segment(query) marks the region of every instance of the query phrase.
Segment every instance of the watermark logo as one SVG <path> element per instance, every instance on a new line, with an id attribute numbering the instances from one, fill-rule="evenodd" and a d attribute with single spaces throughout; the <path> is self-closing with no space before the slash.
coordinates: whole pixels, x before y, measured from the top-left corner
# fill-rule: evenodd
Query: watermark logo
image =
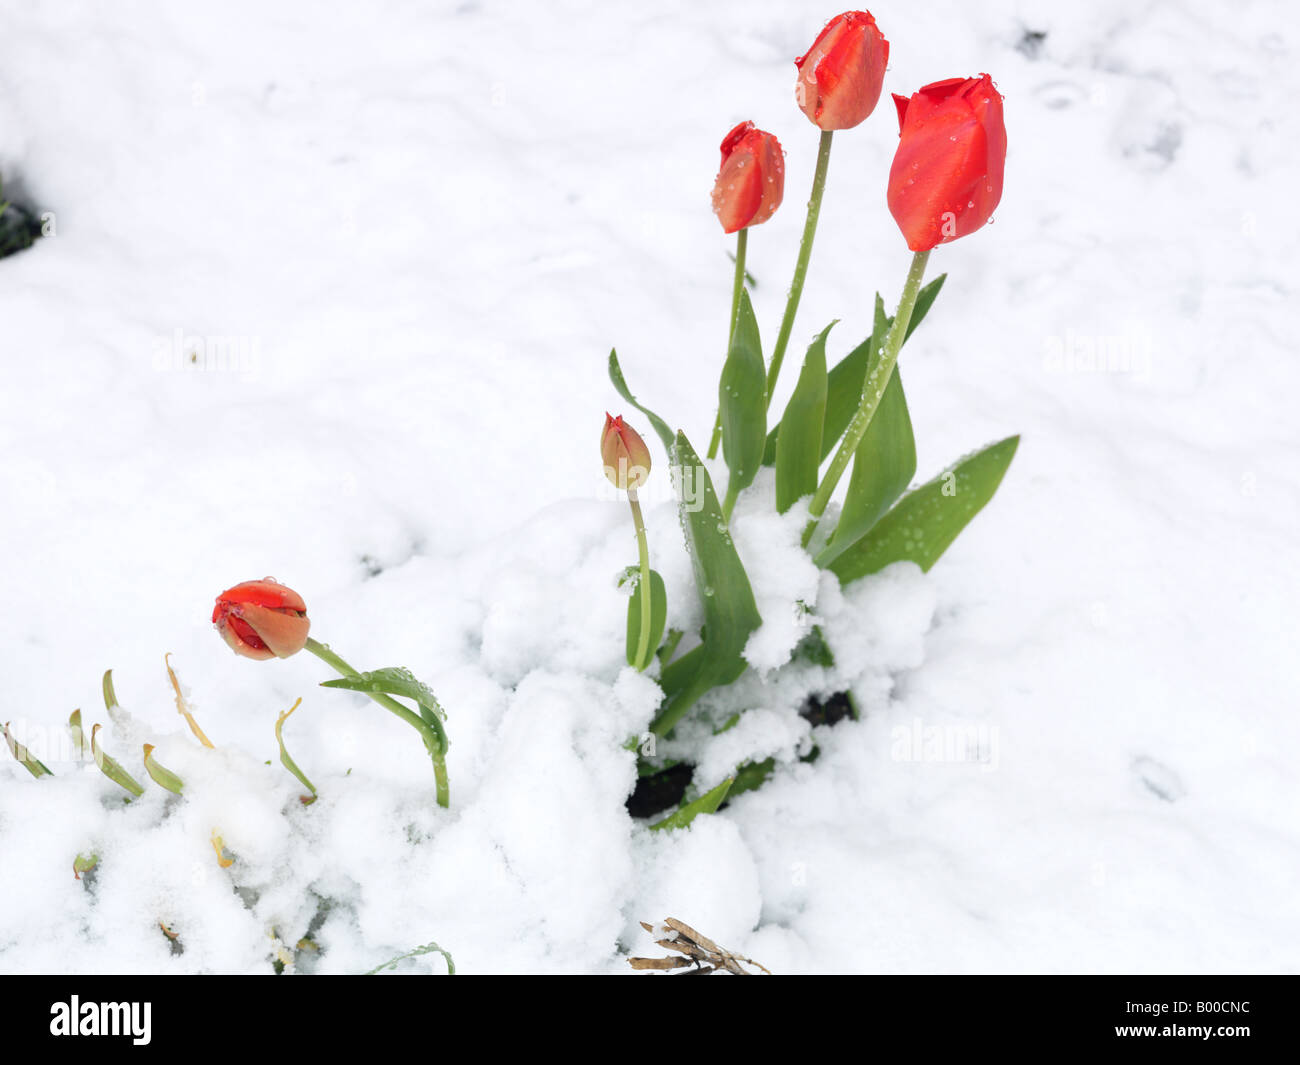
<path id="1" fill-rule="evenodd" d="M 910 725 L 895 726 L 891 731 L 891 757 L 892 761 L 944 765 L 976 765 L 984 772 L 996 771 L 999 763 L 999 737 L 997 728 L 984 724 L 928 726 L 917 716 Z"/>
<path id="2" fill-rule="evenodd" d="M 1138 380 L 1148 380 L 1151 375 L 1154 345 L 1150 334 L 1140 330 L 1108 335 L 1077 333 L 1067 330 L 1066 334 L 1048 336 L 1045 341 L 1043 368 L 1046 372 L 1066 374 L 1129 374 Z"/>
<path id="3" fill-rule="evenodd" d="M 51 1007 L 50 1033 L 54 1036 L 130 1036 L 134 1045 L 143 1046 L 151 1042 L 151 1002 L 83 1002 L 74 994 L 68 1002 L 54 1002 Z"/>
<path id="4" fill-rule="evenodd" d="M 153 366 L 156 371 L 194 371 L 237 374 L 243 382 L 255 381 L 260 377 L 261 361 L 261 337 L 237 335 L 190 334 L 178 327 L 169 335 L 156 337 L 154 343 Z"/>

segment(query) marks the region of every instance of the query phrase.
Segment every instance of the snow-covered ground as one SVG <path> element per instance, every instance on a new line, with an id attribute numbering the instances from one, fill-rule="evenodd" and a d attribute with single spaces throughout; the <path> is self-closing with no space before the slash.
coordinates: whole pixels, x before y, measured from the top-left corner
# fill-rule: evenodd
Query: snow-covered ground
<path id="1" fill-rule="evenodd" d="M 654 713 L 654 682 L 622 668 L 624 605 L 614 579 L 635 557 L 626 507 L 602 478 L 596 439 L 606 409 L 622 410 L 603 369 L 614 344 L 634 389 L 702 445 L 713 413 L 732 272 L 709 198 L 721 136 L 742 118 L 775 132 L 787 150 L 787 204 L 749 240 L 756 309 L 770 344 L 796 250 L 818 133 L 793 104 L 793 62 L 836 9 L 776 0 L 319 5 L 5 3 L 0 48 L 0 171 L 7 195 L 54 215 L 56 235 L 0 264 L 3 721 L 47 758 L 57 778 L 35 781 L 0 751 L 0 971 L 267 971 L 275 934 L 292 944 L 312 926 L 323 972 L 357 972 L 434 939 L 467 971 L 625 971 L 624 953 L 654 951 L 635 922 L 673 916 L 777 971 L 1293 971 L 1300 929 L 1295 658 L 1299 497 L 1295 183 L 1300 83 L 1294 13 L 1286 3 L 888 3 L 872 8 L 893 49 L 886 91 L 988 70 L 1004 94 L 1010 144 L 1005 194 L 993 225 L 932 255 L 948 286 L 902 359 L 924 478 L 969 449 L 1019 430 L 1023 442 L 998 496 L 929 575 L 901 565 L 844 597 L 797 569 L 752 495 L 738 510 L 737 538 L 774 601 L 809 590 L 862 636 L 835 649 L 855 666 L 866 719 L 821 731 L 815 764 L 792 760 L 806 736 L 751 677 L 752 717 L 705 752 L 702 773 L 775 752 L 784 763 L 771 783 L 683 832 L 651 835 L 622 809 L 636 769 L 621 743 Z M 868 332 L 874 290 L 895 302 L 909 257 L 883 201 L 898 126 L 887 100 L 865 125 L 839 136 L 796 342 L 838 317 L 832 358 Z M 433 686 L 449 711 L 452 810 L 433 806 L 431 773 L 414 734 L 360 698 L 318 688 L 325 668 L 307 655 L 265 664 L 234 658 L 208 623 L 215 594 L 270 573 L 304 594 L 316 634 L 363 668 L 404 663 Z M 159 789 L 123 810 L 102 775 L 61 759 L 56 744 L 71 709 L 104 724 L 99 677 L 108 667 L 139 731 L 107 744 L 137 774 L 141 736 L 186 780 L 187 796 L 166 804 Z M 650 543 L 681 615 L 690 610 L 687 563 L 656 441 Z M 182 733 L 161 659 L 168 650 L 218 751 L 206 753 Z M 276 760 L 274 717 L 302 696 L 285 738 L 323 797 L 309 808 Z M 102 860 L 90 890 L 71 876 L 74 855 L 94 850 Z M 237 863 L 220 870 L 209 840 L 217 830 Z M 156 922 L 178 930 L 185 952 L 174 955 Z"/>

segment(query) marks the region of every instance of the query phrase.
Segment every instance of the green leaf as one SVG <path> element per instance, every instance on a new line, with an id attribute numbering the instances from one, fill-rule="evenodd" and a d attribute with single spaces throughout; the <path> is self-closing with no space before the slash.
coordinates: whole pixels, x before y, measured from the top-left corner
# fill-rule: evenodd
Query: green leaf
<path id="1" fill-rule="evenodd" d="M 112 670 L 107 670 L 104 674 L 102 681 L 103 698 L 105 702 L 106 708 L 110 713 L 119 706 L 112 679 Z"/>
<path id="2" fill-rule="evenodd" d="M 671 659 L 684 635 L 682 630 L 674 628 L 669 630 L 658 652 L 658 656 L 662 665 L 666 666 Z"/>
<path id="3" fill-rule="evenodd" d="M 877 293 L 875 302 L 873 331 L 870 337 L 851 352 L 829 372 L 827 406 L 821 456 L 823 460 L 834 450 L 861 403 L 862 393 L 870 363 L 879 358 L 892 320 L 885 315 L 883 301 Z"/>
<path id="4" fill-rule="evenodd" d="M 728 778 L 705 794 L 694 800 L 681 806 L 671 814 L 650 826 L 653 831 L 685 828 L 700 814 L 713 814 L 723 802 L 735 778 L 734 776 Z"/>
<path id="5" fill-rule="evenodd" d="M 805 664 L 831 668 L 835 665 L 833 654 L 819 626 L 814 626 L 795 648 L 792 655 L 792 661 Z"/>
<path id="6" fill-rule="evenodd" d="M 644 670 L 654 658 L 665 630 L 667 613 L 666 588 L 661 577 L 653 568 L 649 573 L 651 617 L 650 632 L 645 661 L 638 663 L 635 659 L 640 644 L 642 609 L 642 582 L 638 580 L 628 604 L 626 653 L 628 664 L 639 670 Z"/>
<path id="7" fill-rule="evenodd" d="M 38 779 L 43 776 L 53 776 L 52 772 L 41 762 L 33 756 L 25 746 L 17 742 L 10 731 L 8 722 L 0 726 L 0 731 L 12 755 L 33 777 Z"/>
<path id="8" fill-rule="evenodd" d="M 723 507 L 723 515 L 728 517 L 739 493 L 753 481 L 762 463 L 766 434 L 766 374 L 757 323 L 748 294 L 742 290 L 738 316 L 719 384 L 719 401 L 722 424 L 722 447 L 729 473 L 726 501 Z"/>
<path id="9" fill-rule="evenodd" d="M 435 943 L 429 943 L 397 956 L 363 975 L 373 975 L 378 974 L 385 970 L 393 968 L 401 961 L 410 958 L 426 955 L 432 953 L 440 953 L 444 958 L 448 967 L 448 975 L 454 975 L 456 971 L 454 961 L 450 953 Z"/>
<path id="10" fill-rule="evenodd" d="M 740 766 L 735 775 L 735 782 L 729 793 L 732 799 L 748 791 L 755 790 L 769 779 L 775 768 L 776 763 L 774 757 L 770 757 L 760 762 L 749 762 Z"/>
<path id="11" fill-rule="evenodd" d="M 151 778 L 160 786 L 175 794 L 181 794 L 183 789 L 183 782 L 176 774 L 162 766 L 153 756 L 154 746 L 146 743 L 143 747 L 145 768 Z"/>
<path id="12" fill-rule="evenodd" d="M 858 541 L 882 518 L 908 487 L 916 471 L 916 455 L 914 435 L 901 380 L 901 367 L 895 367 L 880 403 L 855 453 L 851 476 L 842 511 L 830 542 L 817 557 L 817 565 L 824 567 Z"/>
<path id="13" fill-rule="evenodd" d="M 304 805 L 315 800 L 317 789 L 297 765 L 289 754 L 282 737 L 282 729 L 285 722 L 301 703 L 300 697 L 290 709 L 280 714 L 274 728 L 275 736 L 279 747 L 281 764 L 295 776 L 311 793 L 312 799 L 303 799 Z"/>
<path id="14" fill-rule="evenodd" d="M 611 349 L 608 362 L 608 374 L 613 385 L 622 398 L 645 416 L 661 440 L 670 460 L 674 442 L 674 434 L 665 421 L 656 414 L 638 402 L 627 385 L 615 350 Z"/>
<path id="15" fill-rule="evenodd" d="M 892 318 L 886 316 L 883 302 L 877 293 L 872 334 L 830 370 L 828 382 L 828 397 L 821 458 L 825 459 L 835 447 L 860 403 L 862 386 L 866 378 L 869 355 L 878 353 L 886 338 Z M 921 288 L 903 341 L 910 337 L 931 308 L 946 279 L 945 273 Z M 768 436 L 763 462 L 766 466 L 775 463 L 777 432 L 775 428 Z"/>
<path id="16" fill-rule="evenodd" d="M 828 334 L 836 323 L 832 322 L 815 339 L 808 349 L 800 375 L 777 430 L 776 464 L 776 501 L 778 512 L 784 513 L 802 497 L 816 493 L 822 450 L 822 438 L 828 390 L 825 348 Z"/>
<path id="17" fill-rule="evenodd" d="M 1016 451 L 1020 436 L 1013 436 L 989 446 L 959 461 L 956 465 L 907 495 L 861 539 L 836 559 L 829 567 L 844 584 L 873 573 L 896 561 L 909 560 L 928 571 L 962 530 L 995 493 Z"/>
<path id="18" fill-rule="evenodd" d="M 734 546 L 709 475 L 684 433 L 678 432 L 674 453 L 674 482 L 679 498 L 679 511 L 704 612 L 703 644 L 667 665 L 660 682 L 668 699 L 650 727 L 657 735 L 663 736 L 700 697 L 713 687 L 732 683 L 747 667 L 742 652 L 750 634 L 761 624 L 749 580 Z"/>
<path id="19" fill-rule="evenodd" d="M 660 686 L 667 697 L 675 696 L 687 686 L 694 678 L 706 656 L 705 647 L 701 644 L 682 654 L 679 658 L 666 663 L 660 678 Z"/>
<path id="20" fill-rule="evenodd" d="M 379 693 L 406 697 L 416 702 L 422 719 L 430 726 L 441 746 L 441 754 L 446 754 L 449 743 L 443 723 L 446 719 L 446 714 L 433 692 L 404 667 L 386 667 L 375 671 L 360 673 L 354 677 L 344 677 L 324 682 L 320 686 L 356 691 L 364 693 Z"/>
<path id="21" fill-rule="evenodd" d="M 99 856 L 93 853 L 88 855 L 77 854 L 74 859 L 73 867 L 75 879 L 81 880 L 83 875 L 94 871 L 97 867 L 99 860 Z"/>
<path id="22" fill-rule="evenodd" d="M 81 711 L 77 709 L 69 716 L 69 729 L 72 740 L 75 758 L 79 761 L 84 760 L 87 745 L 82 725 Z"/>
<path id="23" fill-rule="evenodd" d="M 98 734 L 102 726 L 97 724 L 92 727 L 90 745 L 93 759 L 96 765 L 105 776 L 135 797 L 142 796 L 144 789 L 117 761 L 106 754 L 98 743 Z"/>

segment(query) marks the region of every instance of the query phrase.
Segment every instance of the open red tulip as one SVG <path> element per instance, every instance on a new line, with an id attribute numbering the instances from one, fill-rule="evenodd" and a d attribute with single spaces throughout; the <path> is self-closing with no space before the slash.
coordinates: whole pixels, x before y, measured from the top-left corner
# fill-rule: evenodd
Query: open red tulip
<path id="1" fill-rule="evenodd" d="M 721 145 L 721 165 L 712 194 L 713 209 L 723 226 L 725 232 L 729 234 L 767 221 L 781 204 L 784 190 L 784 158 L 780 143 L 775 136 L 757 128 L 747 120 L 731 130 Z"/>
<path id="2" fill-rule="evenodd" d="M 973 232 L 988 222 L 1001 199 L 1007 142 L 1001 97 L 987 73 L 975 78 L 956 78 L 929 84 L 908 98 L 894 95 L 900 122 L 900 140 L 891 169 L 888 187 L 888 205 L 912 251 L 925 251 Z"/>
<path id="3" fill-rule="evenodd" d="M 288 657 L 303 649 L 307 641 L 310 625 L 304 600 L 295 591 L 270 579 L 243 582 L 222 593 L 217 599 L 212 618 L 221 636 L 237 654 L 257 660 Z"/>

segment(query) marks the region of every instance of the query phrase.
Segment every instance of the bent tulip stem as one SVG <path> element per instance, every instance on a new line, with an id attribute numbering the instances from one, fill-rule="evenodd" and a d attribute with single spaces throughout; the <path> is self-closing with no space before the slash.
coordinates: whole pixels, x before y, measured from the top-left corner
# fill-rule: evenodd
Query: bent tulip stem
<path id="1" fill-rule="evenodd" d="M 445 760 L 439 738 L 421 717 L 406 706 L 384 693 L 366 692 L 369 698 L 409 724 L 420 732 L 433 763 L 438 806 L 449 807 L 449 790 Z M 306 640 L 305 649 L 311 652 L 344 677 L 353 678 L 360 676 L 360 672 L 350 665 L 327 646 L 310 637 Z"/>
<path id="2" fill-rule="evenodd" d="M 652 618 L 652 596 L 647 535 L 638 498 L 634 488 L 629 488 L 628 497 L 633 517 L 638 545 L 641 601 L 640 631 L 636 656 L 636 669 L 643 670 L 647 664 Z"/>
<path id="3" fill-rule="evenodd" d="M 829 467 L 810 504 L 810 520 L 803 533 L 802 544 L 807 547 L 838 483 L 859 445 L 878 408 L 895 366 L 912 316 L 930 252 L 926 251 L 915 252 L 896 314 L 879 358 L 864 381 L 861 400 Z"/>
<path id="4" fill-rule="evenodd" d="M 834 130 L 822 130 L 813 184 L 794 274 L 783 318 L 773 352 L 767 378 L 767 402 L 770 409 L 776 383 L 789 342 L 808 270 L 826 182 Z"/>
<path id="5" fill-rule="evenodd" d="M 734 332 L 739 314 L 741 294 L 744 287 L 746 272 L 747 238 L 748 227 L 739 230 L 737 234 L 737 248 L 735 258 L 735 269 L 731 310 L 729 321 L 727 347 L 729 352 L 732 336 Z M 722 425 L 722 416 L 720 408 L 715 419 L 715 423 L 707 455 L 710 460 L 716 457 L 721 437 Z"/>

